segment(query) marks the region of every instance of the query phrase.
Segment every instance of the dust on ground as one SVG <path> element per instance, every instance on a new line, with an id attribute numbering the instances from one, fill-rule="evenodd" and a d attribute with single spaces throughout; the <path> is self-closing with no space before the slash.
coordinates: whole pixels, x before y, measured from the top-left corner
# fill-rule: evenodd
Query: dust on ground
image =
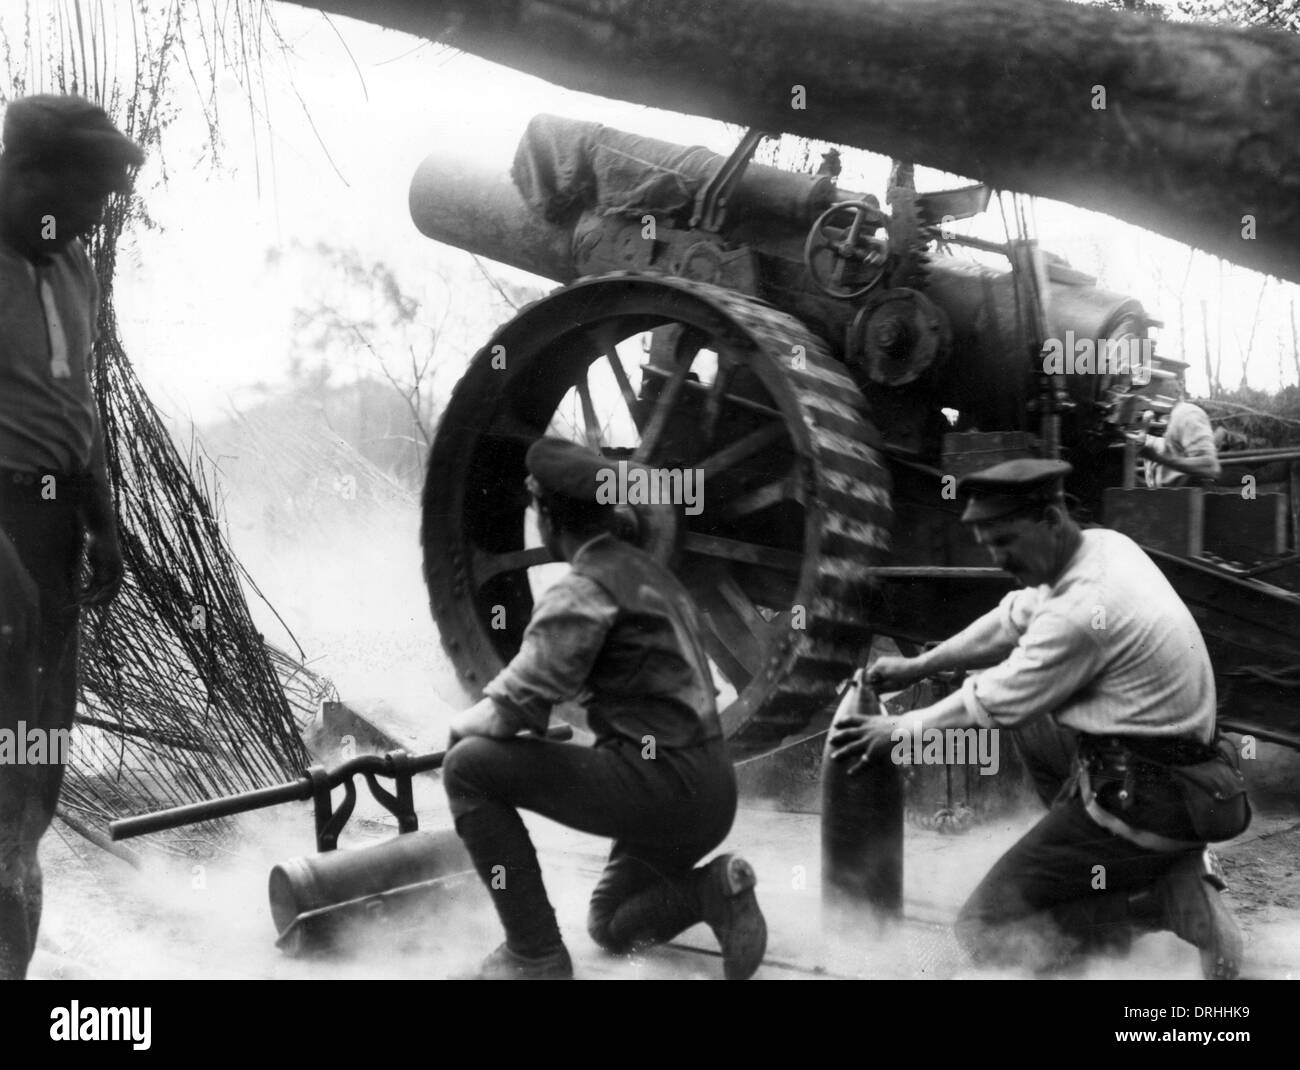
<path id="1" fill-rule="evenodd" d="M 478 882 L 459 883 L 416 927 L 399 934 L 376 931 L 357 951 L 323 958 L 294 958 L 276 949 L 266 882 L 272 865 L 315 850 L 311 806 L 293 804 L 241 817 L 225 837 L 164 841 L 173 853 L 145 846 L 138 871 L 56 823 L 41 845 L 46 879 L 45 918 L 31 976 L 42 978 L 441 978 L 470 969 L 501 940 L 499 925 Z M 284 522 L 280 497 L 252 496 L 235 480 L 226 499 L 235 549 L 301 645 L 312 668 L 333 680 L 343 700 L 360 708 L 381 704 L 411 750 L 440 750 L 449 714 L 467 703 L 431 622 L 420 569 L 415 495 L 394 494 L 384 501 L 341 499 L 329 511 L 294 498 L 294 524 Z M 948 928 L 960 904 L 1000 853 L 1037 819 L 1033 812 L 989 820 L 956 837 L 909 826 L 905 835 L 905 923 L 890 930 L 822 924 L 820 909 L 820 832 L 818 815 L 743 808 L 723 850 L 739 850 L 754 863 L 771 938 L 760 978 L 985 976 L 962 962 Z M 1246 975 L 1282 978 L 1300 975 L 1300 795 L 1291 792 L 1257 815 L 1248 834 L 1218 849 L 1231 885 L 1229 900 L 1247 939 Z M 670 945 L 621 960 L 601 953 L 585 933 L 586 904 L 609 844 L 528 815 L 546 879 L 579 976 L 617 978 L 712 978 L 722 975 L 715 942 L 707 927 L 698 925 Z M 1085 977 L 1197 977 L 1197 952 L 1168 933 L 1138 939 L 1129 959 L 1090 962 Z M 390 815 L 363 797 L 339 849 L 354 849 L 396 834 Z M 451 827 L 437 775 L 416 777 L 416 806 L 422 829 Z M 280 625 L 264 603 L 251 599 L 259 627 L 274 637 Z"/>
<path id="2" fill-rule="evenodd" d="M 347 953 L 297 959 L 278 950 L 267 897 L 267 876 L 273 864 L 314 851 L 311 807 L 297 803 L 243 818 L 223 847 L 200 858 L 170 857 L 147 851 L 139 872 L 57 825 L 41 851 L 46 874 L 46 918 L 32 975 L 44 978 L 360 978 L 437 979 L 468 971 L 502 938 L 490 904 L 476 881 L 457 881 L 424 915 L 402 931 L 368 928 Z M 722 850 L 740 850 L 754 863 L 770 935 L 768 954 L 757 978 L 913 978 L 1005 976 L 976 970 L 962 959 L 948 928 L 959 905 L 995 858 L 1034 821 L 1033 813 L 978 826 L 960 837 L 909 828 L 905 844 L 905 923 L 888 929 L 821 925 L 819 817 L 745 808 Z M 1248 834 L 1218 850 L 1232 888 L 1228 898 L 1246 939 L 1245 977 L 1290 979 L 1300 974 L 1300 818 L 1279 813 L 1259 815 Z M 669 945 L 623 959 L 600 952 L 585 933 L 586 899 L 596 882 L 609 843 L 527 815 L 553 901 L 579 976 L 614 979 L 713 978 L 722 975 L 715 942 L 707 926 L 696 926 Z M 1170 979 L 1198 977 L 1197 952 L 1170 934 L 1154 934 L 1137 940 L 1127 959 L 1098 959 L 1070 976 Z M 347 830 L 339 849 L 357 849 L 397 834 L 393 823 L 371 806 Z M 425 828 L 451 827 L 435 776 L 423 777 L 416 802 Z"/>

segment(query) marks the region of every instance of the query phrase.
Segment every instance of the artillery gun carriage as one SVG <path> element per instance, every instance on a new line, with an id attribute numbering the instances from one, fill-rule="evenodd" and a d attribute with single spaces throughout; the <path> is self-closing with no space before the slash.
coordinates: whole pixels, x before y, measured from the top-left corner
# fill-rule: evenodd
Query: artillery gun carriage
<path id="1" fill-rule="evenodd" d="M 1143 408 L 1167 414 L 1181 364 L 1155 354 L 1146 310 L 1020 236 L 1003 244 L 954 234 L 950 224 L 984 210 L 990 193 L 982 186 L 918 195 L 907 166 L 895 166 L 885 198 L 837 189 L 838 157 L 828 152 L 817 175 L 798 174 L 751 162 L 761 135 L 749 132 L 729 158 L 592 124 L 538 115 L 519 144 L 511 175 L 477 173 L 436 153 L 421 164 L 410 187 L 411 215 L 425 235 L 563 284 L 504 324 L 476 355 L 446 406 L 431 452 L 422 503 L 425 574 L 442 639 L 466 687 L 476 692 L 516 651 L 550 556 L 538 540 L 523 487 L 525 450 L 539 435 L 556 434 L 587 443 L 610 459 L 647 465 L 669 492 L 624 502 L 628 535 L 670 566 L 696 598 L 723 695 L 723 725 L 737 755 L 760 754 L 810 727 L 879 636 L 906 650 L 949 636 L 1011 588 L 959 523 L 954 481 L 965 472 L 1016 456 L 1061 456 L 1076 469 L 1068 485 L 1084 521 L 1117 525 L 1146 544 L 1195 613 L 1210 646 L 1233 727 L 1300 745 L 1290 697 L 1300 644 L 1300 598 L 1261 574 L 1286 556 L 1286 523 L 1255 540 L 1253 561 L 1232 569 L 1205 554 L 1206 495 L 1135 489 L 1122 429 Z M 993 256 L 959 257 L 961 246 Z"/>

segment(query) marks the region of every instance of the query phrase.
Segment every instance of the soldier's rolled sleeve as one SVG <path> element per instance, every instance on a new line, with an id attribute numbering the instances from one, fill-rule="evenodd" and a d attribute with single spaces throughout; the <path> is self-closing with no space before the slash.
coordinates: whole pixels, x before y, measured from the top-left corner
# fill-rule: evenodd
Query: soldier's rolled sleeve
<path id="1" fill-rule="evenodd" d="M 1008 726 L 1060 708 L 1098 673 L 1102 665 L 1102 649 L 1095 633 L 1059 612 L 1039 612 L 1028 625 L 1015 648 L 1006 660 L 976 676 L 967 678 L 961 693 L 967 712 L 975 722 L 985 727 Z"/>
<path id="2" fill-rule="evenodd" d="M 617 603 L 597 584 L 587 578 L 572 573 L 551 586 L 538 600 L 516 656 L 483 690 L 519 728 L 544 733 L 553 706 L 580 694 L 618 611 Z"/>

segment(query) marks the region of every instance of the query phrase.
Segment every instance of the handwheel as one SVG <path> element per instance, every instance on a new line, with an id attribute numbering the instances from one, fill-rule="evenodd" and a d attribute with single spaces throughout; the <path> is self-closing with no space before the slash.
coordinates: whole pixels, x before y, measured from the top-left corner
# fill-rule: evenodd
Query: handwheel
<path id="1" fill-rule="evenodd" d="M 845 201 L 830 206 L 814 222 L 805 241 L 804 260 L 811 281 L 821 291 L 836 299 L 851 299 L 863 296 L 879 283 L 887 266 L 890 249 L 885 215 L 866 201 Z"/>

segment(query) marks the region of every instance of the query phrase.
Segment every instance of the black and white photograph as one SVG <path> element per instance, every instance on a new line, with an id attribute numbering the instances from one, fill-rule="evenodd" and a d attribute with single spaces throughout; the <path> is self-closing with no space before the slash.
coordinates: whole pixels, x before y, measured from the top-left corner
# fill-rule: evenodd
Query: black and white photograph
<path id="1" fill-rule="evenodd" d="M 257 981 L 339 981 L 363 995 L 379 980 L 835 980 L 887 982 L 892 1001 L 1055 1000 L 1051 980 L 1091 1003 L 1081 1049 L 1249 1046 L 1267 1033 L 1251 1002 L 1276 990 L 1195 982 L 1300 980 L 1300 4 L 1292 0 L 3 0 L 0 15 L 0 979 L 43 981 L 28 1032 L 52 1043 L 152 1051 L 199 1020 L 187 983 L 218 981 L 217 1006 Z"/>

